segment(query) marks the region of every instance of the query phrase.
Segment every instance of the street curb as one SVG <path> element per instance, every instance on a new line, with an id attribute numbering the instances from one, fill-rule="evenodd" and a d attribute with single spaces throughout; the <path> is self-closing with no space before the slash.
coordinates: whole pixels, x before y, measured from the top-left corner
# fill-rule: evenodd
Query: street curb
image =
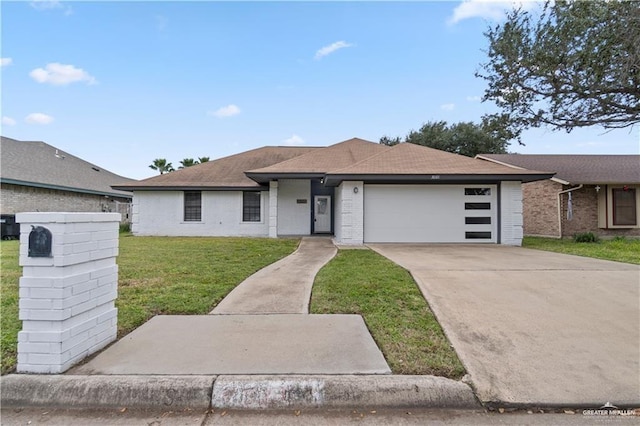
<path id="1" fill-rule="evenodd" d="M 434 376 L 369 375 L 335 376 L 219 376 L 213 385 L 212 408 L 243 409 L 298 409 L 321 408 L 372 407 L 383 408 L 402 408 L 407 407 L 477 409 L 482 408 L 469 386 L 461 382 Z"/>
<path id="2" fill-rule="evenodd" d="M 32 375 L 12 374 L 0 378 L 1 395 L 0 400 L 2 407 L 16 407 L 39 406 L 73 408 L 115 408 L 119 407 L 136 408 L 145 408 L 162 406 L 176 408 L 196 408 L 208 409 L 211 401 L 211 392 L 216 376 L 90 376 L 68 375 Z"/>
<path id="3" fill-rule="evenodd" d="M 372 375 L 319 376 L 289 375 L 276 376 L 252 375 L 196 376 L 50 375 L 11 374 L 0 378 L 1 395 L 0 402 L 3 407 L 31 407 L 36 406 L 74 408 L 147 408 L 162 407 L 204 409 L 213 408 L 238 409 L 294 409 L 359 407 L 402 408 L 408 407 L 474 409 L 482 408 L 469 386 L 459 381 L 433 376 Z"/>

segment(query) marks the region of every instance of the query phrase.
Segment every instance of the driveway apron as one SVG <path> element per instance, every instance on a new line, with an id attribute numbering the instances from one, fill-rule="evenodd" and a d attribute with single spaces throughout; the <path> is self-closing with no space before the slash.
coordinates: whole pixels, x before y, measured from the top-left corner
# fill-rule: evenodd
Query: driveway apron
<path id="1" fill-rule="evenodd" d="M 230 292 L 216 307 L 210 314 L 283 314 L 296 313 L 303 314 L 308 313 L 311 292 L 315 276 L 320 269 L 336 255 L 337 251 L 330 237 L 304 237 L 296 251 L 292 254 L 257 272 L 249 277 Z"/>
<path id="2" fill-rule="evenodd" d="M 420 245 L 378 244 L 370 247 L 411 272 L 466 368 L 481 400 L 485 402 L 599 407 L 608 402 L 617 405 L 640 406 L 640 266 L 528 249 L 495 245 Z"/>

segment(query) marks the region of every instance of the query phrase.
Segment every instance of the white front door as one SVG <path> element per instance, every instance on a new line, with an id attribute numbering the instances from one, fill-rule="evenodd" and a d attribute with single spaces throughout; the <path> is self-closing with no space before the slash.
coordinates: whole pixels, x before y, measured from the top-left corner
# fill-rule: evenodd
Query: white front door
<path id="1" fill-rule="evenodd" d="M 317 195 L 314 198 L 314 233 L 331 233 L 331 196 Z"/>

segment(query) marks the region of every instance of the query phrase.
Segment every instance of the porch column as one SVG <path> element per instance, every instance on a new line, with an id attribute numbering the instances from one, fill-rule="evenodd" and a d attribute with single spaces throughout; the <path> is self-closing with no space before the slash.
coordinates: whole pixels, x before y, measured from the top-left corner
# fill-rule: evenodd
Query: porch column
<path id="1" fill-rule="evenodd" d="M 277 219 L 278 205 L 278 181 L 270 181 L 269 198 L 269 237 L 273 238 L 277 238 Z"/>

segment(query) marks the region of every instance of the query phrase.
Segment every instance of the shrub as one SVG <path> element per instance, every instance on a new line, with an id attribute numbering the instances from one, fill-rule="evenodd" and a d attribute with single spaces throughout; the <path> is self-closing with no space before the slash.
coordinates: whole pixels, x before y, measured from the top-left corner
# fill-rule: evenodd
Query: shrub
<path id="1" fill-rule="evenodd" d="M 119 232 L 122 233 L 127 233 L 131 232 L 131 224 L 127 222 L 128 223 L 121 223 L 119 228 Z"/>
<path id="2" fill-rule="evenodd" d="M 579 243 L 595 243 L 599 242 L 599 238 L 591 232 L 587 232 L 585 233 L 579 233 L 574 235 L 574 242 Z"/>

